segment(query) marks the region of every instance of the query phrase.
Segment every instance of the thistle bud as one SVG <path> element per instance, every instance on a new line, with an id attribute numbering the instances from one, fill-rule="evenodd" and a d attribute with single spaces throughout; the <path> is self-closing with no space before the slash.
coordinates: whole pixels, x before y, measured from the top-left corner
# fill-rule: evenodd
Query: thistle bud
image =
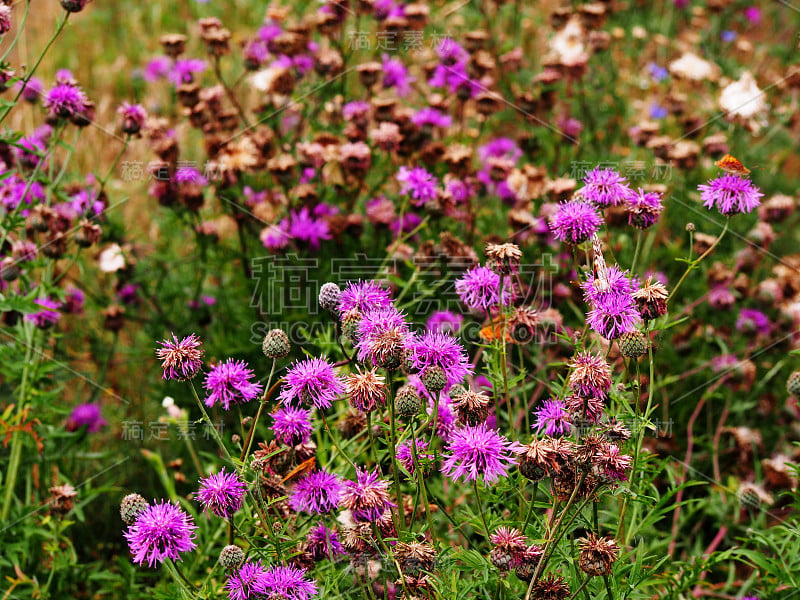
<path id="1" fill-rule="evenodd" d="M 239 547 L 235 545 L 229 545 L 224 547 L 220 553 L 219 560 L 223 567 L 227 570 L 232 570 L 237 568 L 243 564 L 245 557 L 244 551 Z"/>
<path id="2" fill-rule="evenodd" d="M 288 355 L 291 349 L 291 345 L 288 337 L 286 333 L 279 329 L 272 329 L 266 334 L 262 344 L 262 351 L 267 357 L 273 359 L 282 358 Z"/>
<path id="3" fill-rule="evenodd" d="M 133 524 L 140 513 L 141 514 L 148 506 L 147 501 L 139 494 L 134 493 L 125 496 L 121 501 L 120 510 L 120 514 L 123 521 L 129 525 Z"/>

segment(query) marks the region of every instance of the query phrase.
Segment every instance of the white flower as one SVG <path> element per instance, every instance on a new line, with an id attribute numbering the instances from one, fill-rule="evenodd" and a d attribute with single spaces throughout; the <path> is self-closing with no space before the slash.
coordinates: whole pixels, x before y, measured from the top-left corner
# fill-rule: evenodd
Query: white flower
<path id="1" fill-rule="evenodd" d="M 673 75 L 687 79 L 698 81 L 715 79 L 718 73 L 718 67 L 714 64 L 701 58 L 695 54 L 688 52 L 676 60 L 669 63 L 669 70 Z"/>
<path id="2" fill-rule="evenodd" d="M 749 72 L 744 72 L 739 80 L 730 84 L 722 90 L 719 100 L 720 107 L 730 116 L 737 116 L 747 119 L 753 118 L 765 111 L 766 107 L 765 95 L 758 87 L 753 75 Z"/>
<path id="3" fill-rule="evenodd" d="M 551 39 L 550 44 L 551 51 L 555 54 L 561 64 L 566 65 L 572 65 L 584 62 L 588 59 L 584 45 L 585 33 L 578 18 L 571 18 L 565 27 L 561 30 Z"/>
<path id="4" fill-rule="evenodd" d="M 98 261 L 100 270 L 107 273 L 115 272 L 125 268 L 126 262 L 121 248 L 118 244 L 114 243 L 108 246 L 100 253 Z"/>

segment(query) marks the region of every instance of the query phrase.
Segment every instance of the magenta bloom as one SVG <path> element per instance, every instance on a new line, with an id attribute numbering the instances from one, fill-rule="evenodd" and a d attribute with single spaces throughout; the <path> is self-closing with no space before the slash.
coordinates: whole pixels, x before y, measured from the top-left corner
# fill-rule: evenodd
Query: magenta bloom
<path id="1" fill-rule="evenodd" d="M 57 118 L 66 119 L 85 112 L 88 99 L 82 90 L 75 85 L 67 83 L 56 85 L 45 94 L 43 100 L 43 106 L 48 109 L 51 115 Z"/>
<path id="2" fill-rule="evenodd" d="M 603 219 L 594 205 L 581 199 L 576 199 L 560 204 L 554 215 L 550 218 L 549 225 L 554 237 L 560 241 L 575 244 L 579 244 L 589 239 L 599 230 L 603 223 Z"/>
<path id="3" fill-rule="evenodd" d="M 163 347 L 156 349 L 156 356 L 161 360 L 164 371 L 162 378 L 181 381 L 190 379 L 198 373 L 202 366 L 202 359 L 203 351 L 200 347 L 201 341 L 193 333 L 179 341 L 173 333 L 172 340 L 164 340 L 158 343 Z"/>
<path id="4" fill-rule="evenodd" d="M 362 362 L 369 361 L 377 365 L 383 364 L 389 358 L 388 354 L 395 350 L 390 341 L 388 344 L 383 342 L 384 338 L 397 339 L 401 345 L 409 335 L 409 328 L 404 314 L 391 305 L 387 308 L 381 308 L 364 313 L 358 324 L 357 339 L 358 360 Z"/>
<path id="5" fill-rule="evenodd" d="M 407 342 L 408 359 L 415 370 L 421 372 L 426 368 L 436 364 L 444 370 L 447 380 L 446 390 L 453 385 L 462 382 L 468 375 L 472 373 L 466 352 L 461 344 L 453 337 L 445 333 L 426 331 L 421 335 L 415 337 Z"/>
<path id="6" fill-rule="evenodd" d="M 424 107 L 416 112 L 411 118 L 412 123 L 421 128 L 430 127 L 430 128 L 437 127 L 445 128 L 452 126 L 452 118 L 448 115 L 437 109 L 430 107 Z"/>
<path id="7" fill-rule="evenodd" d="M 344 549 L 338 539 L 337 531 L 327 528 L 321 521 L 315 526 L 310 528 L 306 536 L 306 550 L 311 553 L 315 560 L 330 559 L 337 555 L 344 554 Z"/>
<path id="8" fill-rule="evenodd" d="M 267 570 L 264 577 L 265 594 L 266 598 L 278 598 L 283 597 L 289 600 L 307 600 L 317 595 L 318 589 L 315 581 L 307 578 L 305 569 L 289 566 L 274 566 Z"/>
<path id="9" fill-rule="evenodd" d="M 159 56 L 150 60 L 145 67 L 142 76 L 145 81 L 149 82 L 153 82 L 168 76 L 172 67 L 172 59 L 167 56 Z"/>
<path id="10" fill-rule="evenodd" d="M 571 427 L 570 415 L 564 402 L 560 400 L 546 400 L 539 409 L 535 410 L 536 422 L 533 427 L 540 433 L 544 431 L 546 435 L 550 436 L 563 435 L 569 432 Z"/>
<path id="11" fill-rule="evenodd" d="M 244 361 L 237 361 L 231 358 L 222 363 L 215 365 L 207 375 L 204 386 L 209 393 L 205 401 L 206 406 L 211 407 L 219 402 L 226 411 L 230 409 L 232 404 L 239 404 L 248 402 L 259 396 L 263 390 L 260 383 L 250 381 L 254 374 Z"/>
<path id="12" fill-rule="evenodd" d="M 586 282 L 581 285 L 584 291 L 584 300 L 590 304 L 595 304 L 605 299 L 610 296 L 623 295 L 631 295 L 638 286 L 638 282 L 636 278 L 631 279 L 627 271 L 621 270 L 616 264 L 606 269 L 605 278 L 597 276 L 593 273 L 589 274 Z"/>
<path id="13" fill-rule="evenodd" d="M 415 81 L 414 77 L 409 76 L 408 71 L 404 63 L 399 58 L 390 58 L 388 54 L 382 54 L 383 77 L 382 84 L 383 88 L 395 88 L 398 97 L 406 97 L 411 90 L 410 84 Z"/>
<path id="14" fill-rule="evenodd" d="M 381 308 L 392 308 L 391 292 L 376 282 L 371 280 L 365 281 L 349 282 L 342 291 L 341 294 L 338 308 L 340 313 L 343 314 L 351 310 L 356 309 L 363 314 Z"/>
<path id="15" fill-rule="evenodd" d="M 288 499 L 290 506 L 297 512 L 304 512 L 314 514 L 328 513 L 337 508 L 339 504 L 343 488 L 341 482 L 337 476 L 320 468 L 298 480 Z"/>
<path id="16" fill-rule="evenodd" d="M 698 186 L 704 206 L 709 209 L 716 206 L 720 213 L 726 216 L 743 213 L 748 213 L 760 205 L 760 199 L 764 194 L 748 179 L 732 174 L 725 174 L 708 182 L 708 184 Z"/>
<path id="17" fill-rule="evenodd" d="M 360 522 L 376 522 L 387 510 L 396 505 L 390 501 L 389 491 L 390 481 L 381 478 L 377 467 L 372 471 L 356 467 L 356 481 L 344 481 L 345 488 L 342 497 L 342 505 L 350 510 L 355 521 Z"/>
<path id="18" fill-rule="evenodd" d="M 289 405 L 283 405 L 272 414 L 273 422 L 271 429 L 275 435 L 277 440 L 289 446 L 295 446 L 299 444 L 308 442 L 313 428 L 310 421 L 311 411 L 293 407 Z"/>
<path id="19" fill-rule="evenodd" d="M 522 451 L 519 442 L 511 442 L 503 436 L 482 424 L 477 426 L 468 426 L 454 431 L 451 436 L 446 450 L 448 454 L 444 458 L 441 470 L 444 474 L 454 480 L 464 477 L 468 481 L 472 481 L 481 476 L 486 484 L 494 483 L 502 476 L 506 476 L 507 472 L 517 461 L 514 454 Z"/>
<path id="20" fill-rule="evenodd" d="M 634 197 L 634 193 L 627 184 L 627 180 L 614 169 L 597 167 L 586 174 L 583 180 L 585 185 L 581 190 L 584 198 L 602 207 L 621 205 Z"/>
<path id="21" fill-rule="evenodd" d="M 42 310 L 33 313 L 25 314 L 24 321 L 33 322 L 35 326 L 41 329 L 45 329 L 50 327 L 56 323 L 60 318 L 60 314 L 58 311 L 61 305 L 56 301 L 46 298 L 40 298 L 34 301 L 38 306 L 42 307 Z"/>
<path id="22" fill-rule="evenodd" d="M 187 184 L 203 186 L 207 185 L 208 181 L 200 172 L 200 171 L 193 167 L 181 167 L 175 170 L 173 177 L 173 182 L 179 185 L 182 184 Z"/>
<path id="23" fill-rule="evenodd" d="M 303 208 L 299 212 L 291 211 L 291 217 L 289 227 L 289 235 L 293 238 L 307 243 L 311 249 L 315 249 L 319 248 L 321 240 L 329 240 L 331 236 L 327 222 L 322 219 L 315 219 L 311 217 L 307 208 Z"/>
<path id="24" fill-rule="evenodd" d="M 335 399 L 345 391 L 340 377 L 332 364 L 324 358 L 308 358 L 294 363 L 286 374 L 279 398 L 285 403 L 289 404 L 298 400 L 305 405 L 312 404 L 319 409 L 326 409 L 330 407 Z"/>
<path id="25" fill-rule="evenodd" d="M 612 481 L 628 481 L 627 471 L 630 469 L 632 462 L 631 456 L 622 454 L 618 446 L 611 444 L 607 444 L 595 455 L 595 460 L 599 468 L 603 471 L 603 475 L 608 479 Z"/>
<path id="26" fill-rule="evenodd" d="M 192 83 L 195 78 L 195 74 L 202 72 L 207 68 L 206 62 L 201 59 L 186 58 L 176 60 L 169 75 L 169 79 L 174 83 L 176 87 L 185 83 Z"/>
<path id="27" fill-rule="evenodd" d="M 34 103 L 38 101 L 44 90 L 44 85 L 41 79 L 32 76 L 27 82 L 23 79 L 18 81 L 16 85 L 21 89 L 21 98 L 27 102 Z"/>
<path id="28" fill-rule="evenodd" d="M 76 406 L 67 420 L 66 427 L 67 431 L 75 431 L 83 427 L 90 433 L 96 433 L 107 424 L 106 420 L 102 417 L 100 405 L 93 403 L 87 403 Z"/>
<path id="29" fill-rule="evenodd" d="M 436 198 L 437 194 L 438 179 L 422 167 L 409 168 L 402 166 L 399 170 L 396 178 L 401 184 L 400 194 L 408 195 L 415 201 L 414 203 L 418 206 Z"/>
<path id="30" fill-rule="evenodd" d="M 462 315 L 449 311 L 445 310 L 433 313 L 428 319 L 426 323 L 426 328 L 431 331 L 451 334 L 455 334 L 460 329 L 464 319 Z"/>
<path id="31" fill-rule="evenodd" d="M 194 531 L 197 527 L 190 516 L 177 506 L 168 502 L 162 501 L 161 503 L 148 506 L 136 519 L 135 523 L 129 527 L 125 535 L 132 553 L 134 563 L 142 564 L 146 561 L 150 567 L 157 563 L 163 562 L 165 558 L 180 560 L 180 553 L 192 551 L 197 546 L 193 541 L 195 536 Z"/>
<path id="32" fill-rule="evenodd" d="M 662 203 L 661 194 L 654 192 L 645 192 L 643 189 L 639 188 L 637 193 L 633 195 L 627 204 L 626 209 L 628 216 L 628 221 L 629 225 L 642 229 L 647 229 L 656 223 L 663 209 Z"/>
<path id="33" fill-rule="evenodd" d="M 246 488 L 246 484 L 240 480 L 236 473 L 226 473 L 224 468 L 218 472 L 200 480 L 200 485 L 197 495 L 198 501 L 203 505 L 204 509 L 224 519 L 228 519 L 241 509 Z"/>
<path id="34" fill-rule="evenodd" d="M 616 339 L 625 333 L 633 331 L 641 320 L 633 299 L 630 295 L 622 294 L 609 294 L 593 304 L 591 309 L 587 315 L 587 322 L 592 329 L 607 339 L 611 340 Z"/>
<path id="35" fill-rule="evenodd" d="M 121 106 L 118 108 L 117 113 L 122 117 L 122 131 L 127 134 L 135 134 L 139 132 L 144 125 L 147 115 L 146 109 L 141 104 L 131 104 L 127 102 L 123 102 Z"/>
<path id="36" fill-rule="evenodd" d="M 490 308 L 497 307 L 500 299 L 500 275 L 489 268 L 484 266 L 476 266 L 465 272 L 460 278 L 455 281 L 455 290 L 464 304 L 472 310 L 480 310 L 488 313 Z M 511 299 L 511 282 L 505 281 L 503 292 L 503 304 L 508 305 Z"/>
<path id="37" fill-rule="evenodd" d="M 225 586 L 229 593 L 230 600 L 249 600 L 260 596 L 266 593 L 266 572 L 263 567 L 260 558 L 258 561 L 245 563 L 233 574 L 229 578 Z"/>
<path id="38" fill-rule="evenodd" d="M 741 332 L 746 333 L 755 333 L 763 335 L 768 335 L 771 331 L 772 327 L 769 318 L 763 313 L 754 309 L 742 309 L 739 314 L 736 324 L 736 329 Z"/>
<path id="39" fill-rule="evenodd" d="M 428 446 L 428 442 L 420 438 L 416 438 L 416 440 L 406 440 L 397 446 L 396 457 L 399 463 L 413 476 L 415 470 L 414 451 L 413 444 L 416 443 L 416 449 L 417 459 L 421 461 L 433 459 L 433 455 L 423 452 Z"/>

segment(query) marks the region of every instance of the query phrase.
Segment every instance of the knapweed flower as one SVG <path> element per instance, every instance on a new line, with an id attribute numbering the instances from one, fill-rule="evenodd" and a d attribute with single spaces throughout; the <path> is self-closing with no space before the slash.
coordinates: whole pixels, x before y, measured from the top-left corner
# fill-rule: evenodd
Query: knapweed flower
<path id="1" fill-rule="evenodd" d="M 624 203 L 633 197 L 634 193 L 627 184 L 627 180 L 614 169 L 597 167 L 587 173 L 583 179 L 585 185 L 580 191 L 583 197 L 601 207 L 616 206 Z"/>
<path id="2" fill-rule="evenodd" d="M 12 12 L 10 7 L 4 4 L 0 6 L 0 35 L 4 35 L 10 30 L 12 26 L 12 22 L 11 17 Z"/>
<path id="3" fill-rule="evenodd" d="M 343 488 L 338 476 L 319 468 L 298 480 L 288 498 L 289 504 L 295 512 L 304 512 L 314 514 L 327 513 L 338 508 Z"/>
<path id="4" fill-rule="evenodd" d="M 197 493 L 197 499 L 203 505 L 204 509 L 224 519 L 229 519 L 242 507 L 246 484 L 240 480 L 236 473 L 226 473 L 224 468 L 218 472 L 200 480 L 200 486 Z"/>
<path id="5" fill-rule="evenodd" d="M 250 380 L 255 376 L 253 372 L 244 361 L 237 361 L 232 358 L 214 366 L 206 376 L 204 386 L 209 393 L 205 401 L 206 406 L 211 407 L 218 403 L 226 410 L 230 409 L 232 404 L 246 403 L 258 397 L 262 391 L 262 384 Z"/>
<path id="6" fill-rule="evenodd" d="M 396 505 L 390 501 L 389 490 L 389 481 L 381 478 L 377 467 L 373 472 L 356 466 L 356 481 L 344 481 L 345 488 L 342 498 L 342 506 L 351 511 L 354 520 L 358 522 L 376 522 L 387 510 Z"/>
<path id="7" fill-rule="evenodd" d="M 469 426 L 453 431 L 450 437 L 441 469 L 442 473 L 454 480 L 464 477 L 468 481 L 472 481 L 481 476 L 486 484 L 494 483 L 502 476 L 506 476 L 508 471 L 517 461 L 515 454 L 522 452 L 522 448 L 518 442 L 513 442 L 482 424 L 475 426 Z"/>
<path id="8" fill-rule="evenodd" d="M 621 335 L 633 331 L 641 320 L 640 316 L 630 295 L 611 295 L 595 303 L 587 315 L 587 322 L 592 329 L 608 340 L 618 339 Z"/>
<path id="9" fill-rule="evenodd" d="M 624 481 L 628 480 L 627 471 L 630 469 L 632 462 L 631 456 L 623 454 L 617 445 L 608 443 L 603 446 L 596 454 L 594 458 L 594 462 L 603 477 L 613 482 Z"/>
<path id="10" fill-rule="evenodd" d="M 35 304 L 42 308 L 38 311 L 24 315 L 24 321 L 35 323 L 33 324 L 40 329 L 47 329 L 56 323 L 60 318 L 61 314 L 57 311 L 61 306 L 59 302 L 44 297 L 34 300 Z"/>
<path id="11" fill-rule="evenodd" d="M 309 358 L 295 362 L 286 374 L 279 398 L 285 403 L 290 403 L 298 401 L 306 405 L 313 405 L 319 409 L 326 409 L 330 407 L 335 399 L 344 392 L 342 381 L 333 364 L 321 356 L 320 358 Z"/>
<path id="12" fill-rule="evenodd" d="M 139 104 L 131 104 L 124 101 L 117 111 L 122 120 L 121 129 L 125 134 L 134 135 L 140 132 L 147 118 L 147 112 L 143 106 Z"/>
<path id="13" fill-rule="evenodd" d="M 494 546 L 490 554 L 490 562 L 499 569 L 506 571 L 519 565 L 527 546 L 527 540 L 524 534 L 516 528 L 509 528 L 501 525 L 490 537 L 490 541 Z"/>
<path id="14" fill-rule="evenodd" d="M 179 341 L 173 333 L 172 339 L 159 342 L 162 347 L 156 349 L 156 356 L 161 360 L 164 371 L 162 378 L 171 380 L 184 381 L 192 378 L 198 373 L 202 366 L 202 359 L 203 351 L 200 347 L 201 341 L 193 333 Z"/>
<path id="15" fill-rule="evenodd" d="M 630 198 L 625 207 L 627 212 L 629 225 L 633 226 L 640 229 L 647 229 L 656 223 L 663 209 L 661 195 L 655 192 L 646 192 L 640 188 L 637 193 Z"/>
<path id="16" fill-rule="evenodd" d="M 90 433 L 96 433 L 107 424 L 106 420 L 102 417 L 100 405 L 93 403 L 86 403 L 75 407 L 67 420 L 66 427 L 67 431 L 75 431 L 83 427 Z"/>
<path id="17" fill-rule="evenodd" d="M 318 249 L 320 245 L 321 240 L 327 240 L 331 238 L 330 230 L 326 221 L 322 219 L 316 219 L 311 216 L 307 208 L 303 208 L 299 212 L 291 211 L 291 217 L 289 227 L 289 235 L 293 238 L 305 242 L 313 249 Z"/>
<path id="18" fill-rule="evenodd" d="M 50 89 L 44 96 L 43 101 L 43 105 L 49 112 L 52 117 L 63 119 L 68 119 L 74 116 L 82 114 L 86 111 L 88 99 L 83 91 L 78 87 L 72 84 L 59 84 Z"/>
<path id="19" fill-rule="evenodd" d="M 338 309 L 340 314 L 344 314 L 356 308 L 362 314 L 381 308 L 392 308 L 391 292 L 386 288 L 376 282 L 371 280 L 365 281 L 349 282 L 341 292 Z"/>
<path id="20" fill-rule="evenodd" d="M 431 331 L 449 334 L 454 334 L 458 332 L 465 318 L 460 314 L 445 310 L 434 312 L 428 319 L 426 323 L 426 328 Z"/>
<path id="21" fill-rule="evenodd" d="M 416 79 L 408 74 L 408 70 L 404 63 L 399 58 L 392 58 L 387 54 L 382 54 L 382 70 L 383 74 L 382 85 L 385 89 L 391 88 L 395 88 L 396 92 L 399 97 L 406 97 L 411 90 L 410 84 Z"/>
<path id="22" fill-rule="evenodd" d="M 407 440 L 399 444 L 396 451 L 396 457 L 399 463 L 412 475 L 414 474 L 416 465 L 414 459 L 414 443 L 416 446 L 416 456 L 419 461 L 432 459 L 433 455 L 423 452 L 428 446 L 428 442 L 420 438 L 413 440 Z"/>
<path id="23" fill-rule="evenodd" d="M 404 166 L 400 168 L 396 178 L 401 184 L 400 193 L 411 197 L 418 206 L 436 198 L 437 194 L 438 179 L 422 167 L 415 167 L 410 169 Z"/>
<path id="24" fill-rule="evenodd" d="M 772 328 L 769 318 L 763 313 L 757 310 L 744 308 L 740 312 L 736 324 L 736 329 L 741 332 L 746 333 L 756 333 L 762 335 L 768 335 Z"/>
<path id="25" fill-rule="evenodd" d="M 310 528 L 306 536 L 304 547 L 305 551 L 310 553 L 314 560 L 331 559 L 337 555 L 344 554 L 344 549 L 338 539 L 337 531 L 327 528 L 324 523 L 320 522 L 317 525 Z"/>
<path id="26" fill-rule="evenodd" d="M 533 427 L 540 433 L 544 431 L 545 435 L 554 436 L 567 434 L 571 428 L 571 419 L 570 414 L 566 407 L 565 403 L 561 400 L 545 400 L 541 407 L 535 411 L 536 421 Z"/>
<path id="27" fill-rule="evenodd" d="M 464 304 L 472 310 L 480 310 L 486 312 L 493 307 L 497 307 L 500 300 L 500 275 L 486 266 L 476 266 L 465 272 L 463 276 L 455 281 L 455 290 Z M 502 296 L 503 304 L 508 305 L 511 300 L 511 283 L 507 281 L 503 287 Z"/>
<path id="28" fill-rule="evenodd" d="M 580 352 L 570 361 L 569 366 L 572 370 L 569 379 L 570 390 L 575 394 L 582 397 L 596 397 L 605 398 L 612 384 L 611 375 L 611 368 L 602 356 L 592 354 L 588 352 Z"/>
<path id="29" fill-rule="evenodd" d="M 229 591 L 229 600 L 249 600 L 260 596 L 266 593 L 266 573 L 259 558 L 258 561 L 244 563 L 235 573 L 231 575 L 226 583 L 225 588 Z"/>
<path id="30" fill-rule="evenodd" d="M 452 120 L 450 116 L 437 109 L 430 107 L 424 107 L 412 115 L 411 120 L 414 124 L 421 128 L 431 128 L 438 127 L 445 128 L 451 126 Z"/>
<path id="31" fill-rule="evenodd" d="M 310 421 L 311 411 L 294 407 L 290 405 L 282 405 L 272 414 L 273 422 L 271 429 L 275 435 L 277 440 L 289 446 L 294 446 L 308 442 L 313 428 Z"/>
<path id="32" fill-rule="evenodd" d="M 400 354 L 407 338 L 410 334 L 405 315 L 392 306 L 365 312 L 359 322 L 356 335 L 358 356 L 359 361 L 364 362 L 369 361 L 377 366 L 391 368 L 399 365 Z"/>
<path id="33" fill-rule="evenodd" d="M 186 58 L 186 59 L 177 59 L 168 75 L 169 79 L 173 82 L 176 87 L 182 84 L 191 83 L 195 80 L 195 74 L 203 72 L 207 67 L 206 63 L 203 59 Z"/>
<path id="34" fill-rule="evenodd" d="M 445 392 L 451 386 L 461 382 L 472 372 L 466 352 L 461 344 L 453 337 L 445 333 L 426 331 L 422 335 L 416 336 L 407 343 L 407 359 L 414 370 L 420 372 L 433 365 L 437 365 L 443 369 L 447 382 Z"/>
<path id="35" fill-rule="evenodd" d="M 577 245 L 588 240 L 599 230 L 603 223 L 603 219 L 594 205 L 579 198 L 560 204 L 557 210 L 549 220 L 549 226 L 555 238 L 560 241 Z"/>
<path id="36" fill-rule="evenodd" d="M 749 179 L 733 174 L 726 174 L 711 180 L 706 184 L 698 186 L 704 206 L 709 209 L 715 206 L 724 216 L 730 216 L 742 213 L 749 213 L 760 205 L 760 199 L 764 195 Z"/>
<path id="37" fill-rule="evenodd" d="M 190 516 L 177 506 L 165 501 L 149 506 L 139 514 L 135 521 L 124 534 L 129 544 L 130 549 L 134 556 L 133 562 L 139 564 L 146 562 L 151 567 L 167 558 L 174 560 L 180 560 L 180 553 L 192 551 L 196 546 L 193 540 L 195 536 L 194 531 L 197 527 Z"/>
<path id="38" fill-rule="evenodd" d="M 305 569 L 288 566 L 275 566 L 266 570 L 263 580 L 266 598 L 285 598 L 289 600 L 308 600 L 318 594 L 316 582 L 306 577 Z"/>
<path id="39" fill-rule="evenodd" d="M 34 103 L 38 101 L 44 90 L 44 85 L 41 79 L 34 77 L 30 77 L 27 81 L 24 79 L 19 80 L 16 85 L 21 89 L 21 98 L 27 102 Z"/>

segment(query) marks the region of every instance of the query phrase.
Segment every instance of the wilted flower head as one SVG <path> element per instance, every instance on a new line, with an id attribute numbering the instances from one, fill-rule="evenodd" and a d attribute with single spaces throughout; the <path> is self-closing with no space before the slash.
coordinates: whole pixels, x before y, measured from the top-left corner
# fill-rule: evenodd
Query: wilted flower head
<path id="1" fill-rule="evenodd" d="M 218 472 L 200 480 L 200 486 L 197 493 L 197 499 L 203 505 L 205 509 L 224 519 L 228 519 L 242 507 L 246 484 L 240 480 L 236 473 L 226 473 L 224 467 Z"/>
<path id="2" fill-rule="evenodd" d="M 628 201 L 626 205 L 626 211 L 628 215 L 628 221 L 629 225 L 642 229 L 649 228 L 657 222 L 663 208 L 660 194 L 655 192 L 646 192 L 640 188 Z"/>
<path id="3" fill-rule="evenodd" d="M 165 558 L 180 560 L 180 553 L 191 551 L 197 546 L 193 541 L 195 536 L 194 531 L 197 527 L 190 516 L 174 504 L 163 501 L 161 503 L 153 504 L 140 513 L 124 535 L 128 541 L 130 549 L 134 556 L 133 561 L 138 564 L 142 564 L 147 561 L 148 566 L 163 562 Z"/>
<path id="4" fill-rule="evenodd" d="M 726 174 L 711 180 L 706 184 L 698 186 L 704 206 L 709 209 L 716 206 L 720 213 L 726 216 L 750 212 L 760 205 L 760 199 L 764 195 L 749 179 L 733 174 Z"/>
<path id="5" fill-rule="evenodd" d="M 351 406 L 360 410 L 365 413 L 374 410 L 377 406 L 385 404 L 386 400 L 386 393 L 385 378 L 379 375 L 374 368 L 363 372 L 357 366 L 357 372 L 349 375 L 345 380 L 345 390 L 350 402 Z"/>
<path id="6" fill-rule="evenodd" d="M 168 379 L 182 381 L 190 379 L 196 375 L 201 368 L 203 351 L 200 347 L 202 342 L 193 333 L 179 341 L 173 333 L 172 340 L 164 340 L 160 342 L 161 348 L 156 349 L 156 355 L 162 361 L 163 379 Z"/>
<path id="7" fill-rule="evenodd" d="M 581 397 L 598 397 L 605 398 L 611 386 L 611 368 L 603 357 L 586 352 L 579 352 L 568 365 L 572 370 L 569 379 L 569 386 L 572 392 Z"/>
<path id="8" fill-rule="evenodd" d="M 143 106 L 139 104 L 131 104 L 127 102 L 123 102 L 117 112 L 121 116 L 122 120 L 121 130 L 125 133 L 131 135 L 139 133 L 147 118 L 147 112 Z"/>
<path id="9" fill-rule="evenodd" d="M 259 396 L 262 391 L 262 384 L 250 381 L 254 374 L 244 361 L 237 361 L 229 358 L 226 362 L 215 365 L 207 375 L 204 386 L 209 393 L 204 403 L 210 408 L 218 403 L 226 410 L 230 409 L 232 404 L 239 404 L 248 402 Z"/>
<path id="10" fill-rule="evenodd" d="M 298 401 L 306 405 L 313 405 L 320 409 L 328 409 L 337 396 L 341 395 L 344 390 L 339 374 L 335 370 L 334 365 L 321 356 L 320 358 L 309 358 L 295 362 L 286 374 L 279 398 L 286 403 Z"/>
<path id="11" fill-rule="evenodd" d="M 381 479 L 379 470 L 370 471 L 356 466 L 356 481 L 346 481 L 344 493 L 342 497 L 342 506 L 350 510 L 354 519 L 359 522 L 373 522 L 377 520 L 389 509 L 395 505 L 389 498 L 389 481 Z"/>
<path id="12" fill-rule="evenodd" d="M 272 414 L 273 422 L 271 429 L 279 441 L 289 446 L 295 446 L 309 441 L 313 428 L 310 421 L 311 411 L 283 404 Z"/>
<path id="13" fill-rule="evenodd" d="M 298 480 L 289 496 L 289 504 L 296 512 L 319 513 L 327 513 L 337 508 L 339 504 L 342 492 L 342 485 L 337 476 L 322 469 L 312 472 Z"/>
<path id="14" fill-rule="evenodd" d="M 453 431 L 447 446 L 447 453 L 444 457 L 441 470 L 446 475 L 454 480 L 463 477 L 469 482 L 481 476 L 486 484 L 494 483 L 502 476 L 506 476 L 507 472 L 517 461 L 514 454 L 522 451 L 520 445 L 516 442 L 511 442 L 495 431 L 483 424 L 475 426 L 469 426 Z"/>

